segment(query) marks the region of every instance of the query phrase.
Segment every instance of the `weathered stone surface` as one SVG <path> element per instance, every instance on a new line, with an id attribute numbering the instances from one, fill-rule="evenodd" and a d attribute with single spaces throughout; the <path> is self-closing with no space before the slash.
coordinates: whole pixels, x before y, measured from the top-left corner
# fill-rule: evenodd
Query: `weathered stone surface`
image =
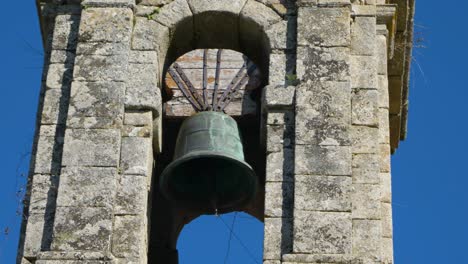
<path id="1" fill-rule="evenodd" d="M 267 154 L 266 175 L 266 182 L 278 182 L 282 181 L 287 182 L 293 182 L 294 166 L 294 151 L 289 148 L 285 148 L 283 151 L 275 152 Z"/>
<path id="2" fill-rule="evenodd" d="M 341 47 L 330 48 L 310 47 L 298 47 L 297 52 L 297 78 L 306 81 L 310 80 L 313 81 L 349 81 L 350 69 L 350 61 L 349 48 Z"/>
<path id="3" fill-rule="evenodd" d="M 377 68 L 377 73 L 380 75 L 386 75 L 387 73 L 388 64 L 387 45 L 387 37 L 383 35 L 378 35 L 376 41 L 376 53 L 378 61 Z"/>
<path id="4" fill-rule="evenodd" d="M 79 42 L 76 52 L 76 55 L 96 55 L 109 56 L 123 54 L 127 54 L 130 49 L 130 42 Z"/>
<path id="5" fill-rule="evenodd" d="M 295 173 L 305 175 L 318 175 L 351 176 L 351 162 L 352 158 L 351 153 L 351 148 L 346 146 L 324 146 L 298 145 L 295 150 Z"/>
<path id="6" fill-rule="evenodd" d="M 71 67 L 72 63 L 73 64 L 75 56 L 75 53 L 71 51 L 65 50 L 53 50 L 50 52 L 49 63 L 54 64 L 54 63 L 61 64 L 65 64 L 65 66 Z"/>
<path id="7" fill-rule="evenodd" d="M 265 185 L 265 217 L 285 217 L 287 218 L 292 217 L 293 209 L 294 189 L 294 185 L 290 182 L 267 182 Z"/>
<path id="8" fill-rule="evenodd" d="M 292 248 L 292 240 L 293 236 L 292 223 L 292 218 L 273 218 L 265 217 L 264 231 L 265 235 L 264 244 L 264 259 L 275 260 L 281 259 L 282 255 L 287 252 L 291 252 Z"/>
<path id="9" fill-rule="evenodd" d="M 312 45 L 325 47 L 350 46 L 350 13 L 349 8 L 327 8 L 305 7 L 298 10 L 298 45 Z"/>
<path id="10" fill-rule="evenodd" d="M 26 229 L 25 230 L 24 247 L 22 253 L 24 257 L 36 257 L 41 250 L 42 240 L 47 237 L 51 235 L 46 233 L 51 231 L 52 218 L 47 216 L 43 212 L 38 214 L 30 214 L 27 219 Z M 45 227 L 45 225 L 46 224 L 49 226 Z"/>
<path id="11" fill-rule="evenodd" d="M 67 129 L 65 137 L 63 160 L 63 166 L 118 166 L 119 162 L 120 148 L 120 131 L 115 129 Z"/>
<path id="12" fill-rule="evenodd" d="M 300 210 L 347 212 L 351 212 L 351 189 L 352 181 L 351 177 L 335 176 L 324 176 L 302 175 L 296 175 L 295 179 L 294 202 L 294 208 Z"/>
<path id="13" fill-rule="evenodd" d="M 323 212 L 316 212 L 296 210 L 295 212 L 294 227 L 294 243 L 293 252 L 319 254 L 344 254 L 351 253 L 351 242 L 352 222 L 350 217 L 351 213 Z"/>
<path id="14" fill-rule="evenodd" d="M 137 3 L 141 5 L 154 6 L 161 6 L 169 3 L 173 1 L 174 0 L 137 0 Z"/>
<path id="15" fill-rule="evenodd" d="M 391 203 L 392 199 L 392 193 L 391 174 L 389 173 L 380 173 L 381 184 L 382 188 L 382 202 L 384 202 Z"/>
<path id="16" fill-rule="evenodd" d="M 151 109 L 155 111 L 158 111 L 161 104 L 161 92 L 158 86 L 158 69 L 157 64 L 131 64 L 129 70 L 129 78 L 127 81 L 127 86 L 125 98 L 125 107 L 131 109 Z"/>
<path id="17" fill-rule="evenodd" d="M 41 125 L 64 125 L 66 120 L 66 114 L 64 110 L 69 102 L 69 89 L 47 89 L 44 94 L 44 98 L 41 119 Z"/>
<path id="18" fill-rule="evenodd" d="M 352 54 L 357 55 L 364 55 L 371 56 L 375 54 L 376 50 L 376 18 L 371 16 L 372 17 L 355 17 L 353 22 L 351 26 L 351 48 Z"/>
<path id="19" fill-rule="evenodd" d="M 377 89 L 377 73 L 376 69 L 377 65 L 376 58 L 373 56 L 358 56 L 354 55 L 356 56 L 351 56 L 350 64 L 351 86 L 353 88 L 364 88 Z"/>
<path id="20" fill-rule="evenodd" d="M 382 144 L 390 144 L 390 130 L 389 113 L 388 109 L 383 108 L 379 108 L 379 135 L 380 135 L 379 139 L 379 143 Z"/>
<path id="21" fill-rule="evenodd" d="M 176 0 L 166 5 L 160 9 L 160 12 L 153 18 L 158 22 L 172 29 L 175 25 L 192 16 L 192 13 L 188 4 L 186 0 Z"/>
<path id="22" fill-rule="evenodd" d="M 124 116 L 124 124 L 126 125 L 141 126 L 145 126 L 151 124 L 152 124 L 153 120 L 151 111 L 140 111 L 138 112 L 126 112 Z"/>
<path id="23" fill-rule="evenodd" d="M 270 46 L 273 49 L 285 50 L 293 49 L 296 45 L 295 33 L 296 29 L 291 23 L 293 22 L 285 21 L 281 21 L 269 27 L 265 32 L 269 40 Z"/>
<path id="24" fill-rule="evenodd" d="M 158 53 L 157 51 L 149 50 L 150 51 L 142 50 L 131 50 L 130 53 L 129 58 L 129 62 L 132 64 L 158 64 Z"/>
<path id="25" fill-rule="evenodd" d="M 47 206 L 56 198 L 57 192 L 56 190 L 58 181 L 58 176 L 52 175 L 47 175 L 37 174 L 33 176 L 30 198 L 29 199 L 29 214 L 44 214 Z"/>
<path id="26" fill-rule="evenodd" d="M 269 74 L 269 78 L 268 83 L 272 86 L 288 85 L 288 81 L 287 79 L 289 75 L 290 77 L 288 78 L 294 78 L 294 75 L 292 75 L 293 69 L 290 65 L 287 64 L 287 56 L 289 55 L 282 53 L 278 54 L 270 54 Z"/>
<path id="27" fill-rule="evenodd" d="M 69 66 L 62 64 L 57 64 L 53 63 L 55 64 L 49 64 L 46 69 L 47 69 L 46 76 L 46 87 L 49 89 L 66 89 L 69 84 L 71 83 L 72 77 L 72 70 Z"/>
<path id="28" fill-rule="evenodd" d="M 285 148 L 292 148 L 293 144 L 293 135 L 291 130 L 288 126 L 284 125 L 275 126 L 269 125 L 267 128 L 267 138 L 266 136 L 267 141 L 266 143 L 267 153 L 283 151 Z"/>
<path id="29" fill-rule="evenodd" d="M 76 15 L 57 15 L 55 19 L 55 24 L 53 34 L 50 34 L 49 37 L 50 38 L 48 42 L 51 43 L 51 48 L 59 50 L 75 50 L 77 42 L 78 36 L 78 30 L 80 22 L 80 17 Z"/>
<path id="30" fill-rule="evenodd" d="M 309 83 L 299 86 L 296 93 L 296 142 L 299 144 L 310 144 L 326 146 L 328 145 L 335 146 L 343 146 L 350 145 L 349 130 L 351 117 L 350 112 L 351 108 L 349 83 L 343 82 L 326 82 L 322 83 Z"/>
<path id="31" fill-rule="evenodd" d="M 384 173 L 389 173 L 391 170 L 391 154 L 390 145 L 386 144 L 381 144 L 379 145 L 380 151 L 380 171 Z"/>
<path id="32" fill-rule="evenodd" d="M 111 214 L 108 208 L 102 207 L 97 208 L 93 207 L 57 207 L 56 211 L 54 227 L 54 238 L 52 244 L 52 250 L 63 251 L 88 250 L 105 251 L 110 250 L 110 240 L 112 229 L 112 225 Z"/>
<path id="33" fill-rule="evenodd" d="M 31 168 L 32 172 L 39 174 L 49 174 L 56 173 L 60 166 L 58 157 L 61 153 L 60 150 L 63 143 L 64 139 L 61 133 L 57 134 L 55 133 L 59 130 L 62 130 L 64 128 L 57 128 L 57 126 L 51 125 L 42 125 L 39 130 L 38 142 L 36 152 L 32 160 L 33 160 Z"/>
<path id="34" fill-rule="evenodd" d="M 123 127 L 122 134 L 123 137 L 142 137 L 151 138 L 153 134 L 152 127 L 150 126 L 145 126 L 143 127 L 139 126 L 135 126 L 127 125 Z"/>
<path id="35" fill-rule="evenodd" d="M 133 8 L 135 5 L 135 0 L 83 0 L 82 5 L 88 7 L 122 7 Z"/>
<path id="36" fill-rule="evenodd" d="M 140 215 L 136 216 L 116 216 L 115 219 L 112 243 L 112 253 L 117 257 L 143 257 L 146 253 L 146 239 L 147 235 L 146 224 L 146 215 Z"/>
<path id="37" fill-rule="evenodd" d="M 132 137 L 122 137 L 121 162 L 121 166 L 120 168 L 124 174 L 133 175 L 151 176 L 152 170 L 153 161 L 152 148 L 152 143 L 150 138 Z"/>
<path id="38" fill-rule="evenodd" d="M 119 186 L 117 191 L 115 207 L 114 208 L 114 213 L 123 215 L 138 214 L 142 214 L 146 213 L 148 192 L 147 181 L 146 177 L 140 177 L 133 175 L 123 175 L 120 180 Z"/>
<path id="39" fill-rule="evenodd" d="M 362 125 L 378 127 L 379 122 L 378 107 L 378 103 L 379 95 L 377 90 L 361 89 L 353 89 L 352 98 L 351 97 L 352 105 L 352 123 L 356 125 Z"/>
<path id="40" fill-rule="evenodd" d="M 154 50 L 162 52 L 169 46 L 169 29 L 157 22 L 146 18 L 137 17 L 135 20 L 135 24 L 133 33 L 132 38 L 132 49 L 137 50 Z"/>
<path id="41" fill-rule="evenodd" d="M 293 124 L 294 122 L 294 113 L 291 111 L 278 112 L 268 111 L 266 121 L 268 126 L 269 125 L 278 125 Z"/>
<path id="42" fill-rule="evenodd" d="M 381 248 L 382 244 L 381 241 L 382 237 L 381 226 L 381 221 L 375 220 L 353 220 L 353 231 L 352 248 L 353 254 L 357 257 L 364 257 L 373 262 L 365 262 L 368 263 L 380 263 L 381 255 Z"/>
<path id="43" fill-rule="evenodd" d="M 379 100 L 379 104 L 378 104 L 380 108 L 384 108 L 388 109 L 389 107 L 390 102 L 389 95 L 389 84 L 387 76 L 379 75 L 378 78 L 378 82 Z"/>
<path id="44" fill-rule="evenodd" d="M 293 106 L 295 95 L 296 90 L 294 86 L 289 86 L 285 87 L 284 85 L 269 85 L 263 88 L 263 94 L 264 105 L 268 108 L 290 108 Z"/>
<path id="45" fill-rule="evenodd" d="M 188 3 L 194 15 L 198 15 L 207 12 L 223 12 L 227 13 L 238 14 L 244 6 L 247 0 L 205 0 L 199 1 L 201 0 L 187 0 Z"/>
<path id="46" fill-rule="evenodd" d="M 383 238 L 382 241 L 382 263 L 385 264 L 393 264 L 393 239 L 391 238 Z"/>
<path id="47" fill-rule="evenodd" d="M 352 169 L 353 167 L 353 183 L 360 183 L 379 184 L 381 180 L 380 177 L 380 173 L 379 154 L 353 154 Z"/>
<path id="48" fill-rule="evenodd" d="M 57 206 L 86 207 L 105 207 L 112 208 L 117 185 L 117 168 L 111 168 L 89 167 L 84 168 L 76 167 L 66 167 L 62 169 L 62 173 L 60 176 L 60 185 L 58 191 Z"/>
<path id="49" fill-rule="evenodd" d="M 82 11 L 81 22 L 79 29 L 79 41 L 86 42 L 124 42 L 129 43 L 131 33 L 133 17 L 133 13 L 131 9 L 125 8 L 87 8 Z M 95 2 L 98 0 L 86 0 L 89 1 Z M 125 2 L 129 2 L 129 0 L 124 0 Z"/>
<path id="50" fill-rule="evenodd" d="M 353 184 L 352 197 L 352 215 L 353 219 L 381 219 L 381 204 L 380 200 L 381 194 L 381 190 L 380 185 L 376 184 L 359 184 L 355 183 L 357 184 Z"/>
<path id="51" fill-rule="evenodd" d="M 117 81 L 124 82 L 127 78 L 128 58 L 128 54 L 118 54 L 113 56 L 91 55 L 80 55 L 76 57 L 74 72 L 74 81 Z"/>
<path id="52" fill-rule="evenodd" d="M 393 230 L 392 211 L 392 205 L 389 203 L 381 203 L 381 207 L 382 213 L 381 215 L 382 219 L 381 223 L 382 225 L 382 236 L 388 238 L 392 238 L 393 236 Z"/>
<path id="53" fill-rule="evenodd" d="M 73 82 L 71 90 L 71 94 L 69 110 L 68 109 L 69 123 L 73 123 L 73 127 L 79 127 L 79 123 L 83 123 L 81 119 L 85 117 L 94 117 L 109 120 L 105 123 L 109 123 L 111 127 L 123 124 L 124 100 L 125 87 L 124 83 L 118 82 Z M 104 127 L 95 127 L 99 129 Z"/>
<path id="54" fill-rule="evenodd" d="M 379 129 L 375 127 L 361 126 L 352 126 L 351 129 L 352 153 L 355 154 L 362 153 L 360 154 L 378 153 L 378 149 Z"/>

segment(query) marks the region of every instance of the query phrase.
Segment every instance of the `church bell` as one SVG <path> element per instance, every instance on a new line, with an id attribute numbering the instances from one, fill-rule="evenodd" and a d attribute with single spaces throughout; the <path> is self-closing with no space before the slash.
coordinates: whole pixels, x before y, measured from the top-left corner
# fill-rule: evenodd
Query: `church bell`
<path id="1" fill-rule="evenodd" d="M 161 175 L 160 186 L 162 193 L 169 199 L 184 207 L 192 207 L 207 213 L 226 212 L 246 204 L 254 198 L 257 185 L 257 178 L 251 166 L 245 162 L 242 143 L 238 127 L 236 121 L 230 116 L 220 112 L 210 111 L 204 111 L 196 114 L 185 120 L 181 126 L 177 139 L 173 162 L 168 165 Z"/>

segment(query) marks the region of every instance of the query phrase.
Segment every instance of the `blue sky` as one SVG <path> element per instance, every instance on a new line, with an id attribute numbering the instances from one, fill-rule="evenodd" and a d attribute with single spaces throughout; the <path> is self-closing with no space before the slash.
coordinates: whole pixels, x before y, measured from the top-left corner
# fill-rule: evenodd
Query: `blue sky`
<path id="1" fill-rule="evenodd" d="M 466 13 L 468 2 L 462 1 L 445 5 L 439 0 L 426 0 L 417 2 L 415 36 L 423 40 L 414 51 L 411 82 L 408 139 L 402 143 L 393 158 L 393 200 L 395 259 L 396 264 L 468 263 L 468 155 L 468 119 L 467 115 L 468 87 L 466 78 L 468 74 L 468 52 L 465 46 L 468 40 Z M 2 180 L 0 187 L 0 264 L 14 263 L 19 229 L 20 217 L 15 214 L 18 204 L 16 193 L 26 180 L 23 174 L 27 173 L 36 112 L 42 67 L 42 49 L 34 0 L 18 1 L 4 1 L 0 18 L 1 35 L 0 48 L 1 57 L 0 66 L 1 91 L 0 98 L 0 176 Z M 236 214 L 233 236 L 229 233 L 235 214 L 219 217 L 201 217 L 184 229 L 179 242 L 181 264 L 203 263 L 208 264 L 225 263 L 226 253 L 230 248 L 226 263 L 261 263 L 263 225 L 247 215 Z M 4 231 L 8 227 L 8 236 Z"/>

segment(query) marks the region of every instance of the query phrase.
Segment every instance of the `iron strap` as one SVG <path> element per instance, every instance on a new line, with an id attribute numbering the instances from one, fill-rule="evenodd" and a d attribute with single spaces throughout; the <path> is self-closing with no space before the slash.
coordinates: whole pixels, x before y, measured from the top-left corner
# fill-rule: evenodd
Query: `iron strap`
<path id="1" fill-rule="evenodd" d="M 192 96 L 201 107 L 203 111 L 206 107 L 201 98 L 200 98 L 198 93 L 182 69 L 177 63 L 176 64 L 175 62 L 173 67 L 180 76 L 182 79 L 182 80 L 188 88 Z"/>
<path id="2" fill-rule="evenodd" d="M 220 74 L 221 62 L 222 49 L 219 49 L 217 53 L 216 65 L 215 82 L 213 94 L 212 107 L 213 110 L 217 109 L 218 101 L 218 91 Z"/>
<path id="3" fill-rule="evenodd" d="M 171 68 L 170 67 L 168 71 L 169 73 L 176 83 L 179 89 L 187 99 L 197 111 L 201 111 L 202 109 L 201 105 L 192 97 L 192 93 L 188 90 L 186 88 L 182 81 L 175 71 Z"/>

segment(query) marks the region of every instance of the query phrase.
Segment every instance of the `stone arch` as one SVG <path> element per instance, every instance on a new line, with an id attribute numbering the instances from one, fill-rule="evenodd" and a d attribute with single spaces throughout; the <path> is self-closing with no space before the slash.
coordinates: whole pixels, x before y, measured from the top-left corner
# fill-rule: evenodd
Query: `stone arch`
<path id="1" fill-rule="evenodd" d="M 254 0 L 175 0 L 159 9 L 150 16 L 137 18 L 134 28 L 132 46 L 134 50 L 141 46 L 146 50 L 156 50 L 158 54 L 159 76 L 160 86 L 167 69 L 178 57 L 191 50 L 203 48 L 220 48 L 236 50 L 244 54 L 254 61 L 265 77 L 263 84 L 285 85 L 286 81 L 286 60 L 288 45 L 288 22 L 270 8 L 261 3 Z M 155 193 L 152 212 L 152 234 L 159 234 L 155 237 L 150 238 L 150 257 L 157 256 L 158 259 L 167 259 L 167 263 L 176 263 L 177 255 L 176 246 L 178 237 L 184 225 L 197 218 L 200 214 L 183 212 L 157 200 L 164 198 Z M 263 221 L 264 193 L 244 211 Z M 166 215 L 165 219 L 157 218 L 157 215 Z M 160 227 L 166 232 L 157 232 Z M 168 144 L 166 138 L 163 143 Z"/>

